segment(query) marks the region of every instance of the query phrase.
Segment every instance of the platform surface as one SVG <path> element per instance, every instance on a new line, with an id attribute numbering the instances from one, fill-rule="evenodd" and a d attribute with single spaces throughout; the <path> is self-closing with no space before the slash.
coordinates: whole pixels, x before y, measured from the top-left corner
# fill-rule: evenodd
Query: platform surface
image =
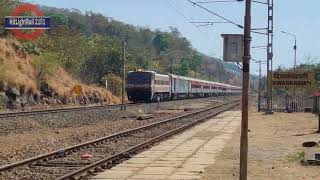
<path id="1" fill-rule="evenodd" d="M 215 158 L 232 136 L 235 131 L 240 125 L 241 114 L 240 111 L 227 111 L 209 120 L 167 140 L 162 142 L 157 145 L 110 169 L 96 176 L 91 178 L 95 180 L 108 180 L 112 179 L 117 180 L 123 179 L 130 180 L 146 180 L 163 179 L 174 180 L 179 179 L 183 180 L 188 179 L 201 179 L 201 176 L 205 169 L 207 167 L 215 163 Z"/>

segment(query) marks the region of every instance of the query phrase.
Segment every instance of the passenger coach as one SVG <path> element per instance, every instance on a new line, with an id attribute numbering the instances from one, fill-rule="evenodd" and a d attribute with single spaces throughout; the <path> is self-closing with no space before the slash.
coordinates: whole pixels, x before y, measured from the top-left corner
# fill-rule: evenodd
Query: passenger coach
<path id="1" fill-rule="evenodd" d="M 202 80 L 193 78 L 175 75 L 171 74 L 167 75 L 159 74 L 153 71 L 143 71 L 130 71 L 127 76 L 127 82 L 126 89 L 129 100 L 135 102 L 143 102 L 156 101 L 159 99 L 160 101 L 172 99 L 180 99 L 192 97 L 204 97 L 222 95 L 236 95 L 241 93 L 241 88 L 236 86 L 209 81 Z"/>

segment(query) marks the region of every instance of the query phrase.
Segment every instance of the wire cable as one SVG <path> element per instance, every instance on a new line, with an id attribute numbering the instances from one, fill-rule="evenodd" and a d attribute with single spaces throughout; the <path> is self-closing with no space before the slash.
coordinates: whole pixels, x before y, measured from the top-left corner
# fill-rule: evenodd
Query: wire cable
<path id="1" fill-rule="evenodd" d="M 199 26 L 196 25 L 185 15 L 175 6 L 171 0 L 166 0 L 168 1 L 170 6 L 179 14 L 189 23 L 199 31 L 199 32 L 204 33 L 205 33 L 207 37 L 211 40 L 213 39 L 207 34 L 208 33 L 202 31 Z"/>
<path id="2" fill-rule="evenodd" d="M 208 12 L 226 21 L 227 22 L 236 26 L 243 29 L 244 27 L 241 25 L 222 16 L 214 12 L 203 6 L 202 6 L 196 2 L 190 0 L 186 0 L 196 6 L 201 7 L 199 8 L 203 9 Z"/>
<path id="3" fill-rule="evenodd" d="M 202 3 L 204 4 L 207 3 L 224 3 L 229 2 L 230 3 L 237 2 L 241 1 L 240 2 L 243 0 L 216 0 L 212 1 L 200 1 L 195 3 L 200 3 L 198 4 Z"/>

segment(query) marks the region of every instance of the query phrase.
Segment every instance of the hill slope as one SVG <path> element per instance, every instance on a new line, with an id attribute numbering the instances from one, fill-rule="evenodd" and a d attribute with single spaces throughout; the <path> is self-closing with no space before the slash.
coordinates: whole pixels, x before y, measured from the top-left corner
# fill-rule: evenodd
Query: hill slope
<path id="1" fill-rule="evenodd" d="M 111 93 L 103 88 L 92 85 L 90 86 L 82 83 L 78 80 L 74 78 L 58 65 L 53 69 L 52 73 L 48 74 L 41 79 L 39 75 L 39 68 L 42 68 L 41 71 L 45 70 L 46 66 L 39 66 L 39 57 L 34 55 L 28 55 L 24 50 L 22 45 L 16 40 L 8 38 L 9 39 L 0 38 L 0 107 L 16 107 L 30 105 L 35 105 L 40 103 L 51 104 L 55 104 L 71 102 L 80 100 L 72 90 L 75 85 L 80 85 L 83 90 L 83 98 L 87 98 L 87 99 L 96 97 L 96 101 L 101 100 L 113 104 L 121 101 Z"/>

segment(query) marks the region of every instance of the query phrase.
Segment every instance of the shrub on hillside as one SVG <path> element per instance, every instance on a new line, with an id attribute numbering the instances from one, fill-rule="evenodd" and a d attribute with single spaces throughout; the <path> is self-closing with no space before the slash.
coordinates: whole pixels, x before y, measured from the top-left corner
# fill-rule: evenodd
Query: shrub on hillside
<path id="1" fill-rule="evenodd" d="M 38 79 L 38 83 L 40 83 L 47 80 L 46 79 L 47 77 L 53 75 L 59 66 L 59 64 L 57 60 L 57 56 L 48 53 L 44 53 L 39 56 L 33 61 L 33 65 L 35 69 L 36 75 Z"/>
<path id="2" fill-rule="evenodd" d="M 122 79 L 120 77 L 113 74 L 109 74 L 102 79 L 105 83 L 105 80 L 107 80 L 108 86 L 108 90 L 109 90 L 114 94 L 117 96 L 120 96 L 121 95 L 122 83 Z"/>
<path id="3" fill-rule="evenodd" d="M 29 54 L 40 55 L 41 51 L 39 47 L 34 43 L 30 42 L 25 43 L 23 44 L 22 49 L 25 53 Z"/>

